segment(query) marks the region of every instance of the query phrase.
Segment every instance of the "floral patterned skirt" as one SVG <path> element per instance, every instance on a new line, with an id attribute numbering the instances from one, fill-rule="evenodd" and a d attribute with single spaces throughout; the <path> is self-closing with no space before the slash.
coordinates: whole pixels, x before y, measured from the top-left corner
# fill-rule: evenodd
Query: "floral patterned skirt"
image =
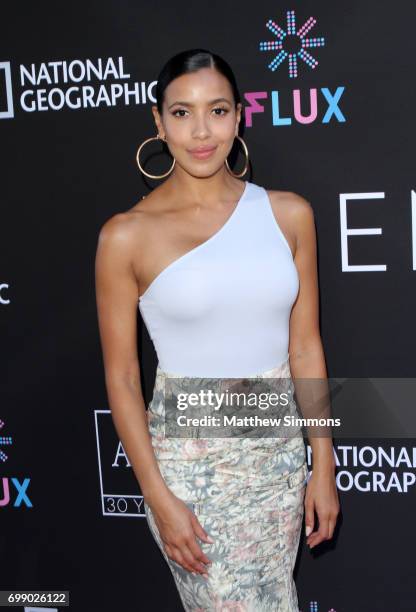
<path id="1" fill-rule="evenodd" d="M 208 578 L 192 574 L 166 555 L 151 509 L 144 503 L 147 521 L 151 532 L 172 573 L 184 609 L 188 612 L 299 612 L 298 601 L 293 571 L 298 550 L 304 511 L 304 499 L 308 475 L 305 446 L 302 435 L 285 438 L 168 438 L 164 436 L 164 388 L 165 376 L 176 376 L 161 370 L 158 365 L 152 401 L 149 405 L 148 422 L 154 451 L 162 475 L 169 489 L 192 510 L 208 535 L 215 541 L 211 544 L 197 539 L 199 545 L 212 562 L 207 568 Z M 288 359 L 280 366 L 254 376 L 259 377 L 291 377 Z"/>

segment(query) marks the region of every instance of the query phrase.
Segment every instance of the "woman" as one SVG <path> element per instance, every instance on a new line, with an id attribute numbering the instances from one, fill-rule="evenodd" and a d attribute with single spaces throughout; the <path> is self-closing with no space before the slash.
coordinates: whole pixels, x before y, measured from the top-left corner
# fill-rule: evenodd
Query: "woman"
<path id="1" fill-rule="evenodd" d="M 96 258 L 96 294 L 107 389 L 115 427 L 141 487 L 149 528 L 172 572 L 185 611 L 220 610 L 287 611 L 299 610 L 293 574 L 305 506 L 307 544 L 312 548 L 333 534 L 339 508 L 331 437 L 311 439 L 314 471 L 307 484 L 306 452 L 302 437 L 181 439 L 164 436 L 164 383 L 171 377 L 210 381 L 215 388 L 221 378 L 326 378 L 326 370 L 318 322 L 318 296 L 315 234 L 312 206 L 303 198 L 291 192 L 268 191 L 252 182 L 239 180 L 226 161 L 240 126 L 242 104 L 230 65 L 217 55 L 199 48 L 181 52 L 168 61 L 158 77 L 156 92 L 157 105 L 152 108 L 158 137 L 165 141 L 174 159 L 165 182 L 127 212 L 115 215 L 101 227 Z M 136 342 L 136 312 L 137 302 L 156 349 L 158 361 L 154 392 L 146 415 L 140 382 L 140 370 Z M 315 510 L 320 522 L 315 532 Z"/>

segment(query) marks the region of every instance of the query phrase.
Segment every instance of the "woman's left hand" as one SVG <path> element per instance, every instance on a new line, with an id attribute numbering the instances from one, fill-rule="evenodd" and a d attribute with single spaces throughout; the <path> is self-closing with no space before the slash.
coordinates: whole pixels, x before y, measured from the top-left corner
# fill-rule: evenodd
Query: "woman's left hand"
<path id="1" fill-rule="evenodd" d="M 307 484 L 304 503 L 305 507 L 305 529 L 307 538 L 306 540 L 307 544 L 311 549 L 321 542 L 332 538 L 340 507 L 334 469 L 326 467 L 324 468 L 315 467 Z M 318 516 L 319 524 L 319 528 L 313 532 L 315 521 L 315 509 Z"/>

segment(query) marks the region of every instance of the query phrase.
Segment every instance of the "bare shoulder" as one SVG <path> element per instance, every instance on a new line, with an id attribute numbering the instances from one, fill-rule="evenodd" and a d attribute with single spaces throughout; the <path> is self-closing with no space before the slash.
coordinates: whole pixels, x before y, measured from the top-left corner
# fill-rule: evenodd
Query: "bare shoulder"
<path id="1" fill-rule="evenodd" d="M 299 194 L 289 191 L 267 190 L 269 195 L 274 212 L 280 213 L 297 219 L 298 221 L 303 219 L 307 220 L 314 216 L 312 205 L 308 200 Z"/>
<path id="2" fill-rule="evenodd" d="M 99 246 L 105 245 L 106 249 L 117 251 L 120 255 L 120 251 L 134 255 L 143 244 L 157 215 L 158 205 L 155 206 L 155 200 L 160 201 L 160 197 L 156 197 L 152 194 L 136 203 L 133 207 L 123 212 L 116 213 L 105 222 L 100 229 L 98 239 Z"/>
<path id="3" fill-rule="evenodd" d="M 315 239 L 315 222 L 313 209 L 311 203 L 304 197 L 294 192 L 286 191 L 268 190 L 268 192 L 273 212 L 281 229 L 285 235 L 288 242 L 291 247 L 294 258 L 300 245 L 305 244 L 313 243 Z"/>
<path id="4" fill-rule="evenodd" d="M 124 212 L 115 214 L 106 221 L 101 227 L 98 236 L 98 249 L 103 250 L 121 255 L 129 251 L 132 245 L 138 223 L 136 218 L 128 212 Z"/>

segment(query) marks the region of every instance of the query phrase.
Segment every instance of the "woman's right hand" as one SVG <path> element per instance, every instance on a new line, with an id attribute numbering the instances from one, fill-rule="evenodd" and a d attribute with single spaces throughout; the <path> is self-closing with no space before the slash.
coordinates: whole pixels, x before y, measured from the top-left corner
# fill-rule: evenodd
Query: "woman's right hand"
<path id="1" fill-rule="evenodd" d="M 152 504 L 151 510 L 167 555 L 172 560 L 178 563 L 185 569 L 193 573 L 199 573 L 207 577 L 206 565 L 211 565 L 211 561 L 199 546 L 196 537 L 208 543 L 213 543 L 213 541 L 204 530 L 195 515 L 184 502 L 169 491 L 163 495 L 163 500 Z"/>

